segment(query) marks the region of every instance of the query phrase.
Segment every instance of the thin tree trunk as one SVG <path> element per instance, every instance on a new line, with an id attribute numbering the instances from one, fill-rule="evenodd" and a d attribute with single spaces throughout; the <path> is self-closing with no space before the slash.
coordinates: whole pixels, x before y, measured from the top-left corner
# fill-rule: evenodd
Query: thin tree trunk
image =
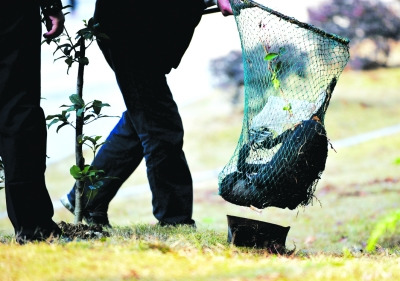
<path id="1" fill-rule="evenodd" d="M 76 159 L 76 165 L 82 170 L 84 169 L 85 161 L 83 156 L 82 143 L 78 142 L 78 137 L 83 134 L 83 120 L 84 116 L 83 112 L 81 116 L 76 115 L 75 153 Z M 75 224 L 82 222 L 83 216 L 83 203 L 82 201 L 84 189 L 84 181 L 76 180 L 75 201 Z M 78 74 L 77 79 L 77 93 L 82 100 L 83 96 L 84 70 L 85 65 L 83 63 L 79 62 Z M 79 39 L 80 41 L 80 58 L 85 58 L 85 41 L 83 37 Z"/>

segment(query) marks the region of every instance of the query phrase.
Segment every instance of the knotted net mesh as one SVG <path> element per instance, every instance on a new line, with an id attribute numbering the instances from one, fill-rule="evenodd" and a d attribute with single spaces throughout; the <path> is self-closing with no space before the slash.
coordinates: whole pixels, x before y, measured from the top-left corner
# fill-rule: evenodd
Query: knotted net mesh
<path id="1" fill-rule="evenodd" d="M 293 209 L 299 206 L 305 206 L 311 203 L 317 182 L 325 168 L 328 151 L 328 141 L 324 122 L 324 118 L 337 81 L 349 59 L 349 41 L 336 35 L 327 33 L 313 26 L 284 15 L 251 0 L 230 0 L 233 10 L 241 42 L 244 71 L 244 114 L 241 134 L 237 146 L 231 159 L 219 174 L 219 194 L 227 201 L 237 205 L 252 206 L 262 209 L 271 206 Z"/>

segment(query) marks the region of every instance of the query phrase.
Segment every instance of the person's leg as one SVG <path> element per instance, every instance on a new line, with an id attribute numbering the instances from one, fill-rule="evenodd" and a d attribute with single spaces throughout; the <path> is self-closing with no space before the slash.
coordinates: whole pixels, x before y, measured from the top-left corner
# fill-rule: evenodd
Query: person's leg
<path id="1" fill-rule="evenodd" d="M 46 238 L 51 232 L 60 233 L 59 229 L 52 219 L 54 212 L 51 200 L 46 187 L 44 174 L 46 167 L 46 125 L 43 111 L 40 106 L 40 49 L 41 27 L 39 6 L 33 2 L 29 4 L 25 3 L 19 7 L 4 7 L 8 14 L 0 17 L 0 41 L 8 43 L 0 45 L 0 154 L 4 163 L 6 199 L 8 215 L 14 227 L 18 241 Z"/>
<path id="2" fill-rule="evenodd" d="M 117 66 L 115 70 L 119 85 L 124 98 L 131 121 L 140 139 L 142 146 L 147 168 L 147 174 L 153 197 L 153 215 L 163 224 L 193 224 L 192 215 L 193 195 L 192 180 L 188 165 L 183 150 L 183 125 L 175 102 L 163 74 L 131 72 Z M 118 60 L 119 52 L 114 55 L 114 61 Z"/>
<path id="3" fill-rule="evenodd" d="M 191 175 L 182 149 L 183 143 L 183 125 L 176 104 L 173 99 L 164 74 L 155 68 L 151 72 L 132 70 L 131 58 L 124 48 L 129 48 L 128 44 L 104 43 L 99 43 L 106 59 L 114 71 L 128 111 L 124 116 L 124 122 L 129 119 L 130 123 L 118 129 L 127 136 L 124 140 L 124 146 L 130 141 L 130 147 L 136 147 L 139 143 L 141 148 L 140 154 L 134 151 L 129 152 L 134 156 L 122 155 L 130 162 L 136 157 L 145 157 L 149 182 L 153 196 L 153 212 L 156 218 L 163 224 L 193 224 L 192 213 L 193 196 Z M 109 153 L 102 161 L 114 166 L 111 155 L 124 152 L 116 152 L 113 148 L 114 153 Z M 103 204 L 95 199 L 96 205 L 109 205 L 110 195 Z M 100 188 L 98 192 L 100 193 L 102 188 L 106 189 L 110 188 L 110 183 Z M 116 176 L 105 169 L 107 176 Z M 120 166 L 109 170 L 123 169 Z M 136 158 L 136 165 L 137 166 L 140 161 Z"/>
<path id="4" fill-rule="evenodd" d="M 54 213 L 52 203 L 46 187 L 44 174 L 45 168 L 46 144 L 45 145 L 46 130 L 43 112 L 39 109 L 33 111 L 27 116 L 33 121 L 18 133 L 11 135 L 1 135 L 0 140 L 1 154 L 4 165 L 5 177 L 5 189 L 8 215 L 14 227 L 18 239 L 34 240 L 40 238 L 42 231 L 44 237 L 48 236 L 50 232 L 61 233 L 53 221 L 52 217 Z"/>

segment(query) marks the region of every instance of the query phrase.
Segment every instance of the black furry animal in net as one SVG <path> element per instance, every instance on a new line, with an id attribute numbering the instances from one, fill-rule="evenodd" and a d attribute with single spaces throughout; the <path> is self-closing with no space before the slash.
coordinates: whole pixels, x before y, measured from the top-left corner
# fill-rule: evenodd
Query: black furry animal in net
<path id="1" fill-rule="evenodd" d="M 240 149 L 237 164 L 237 171 L 229 174 L 224 177 L 219 186 L 219 193 L 222 198 L 231 203 L 243 206 L 252 206 L 261 209 L 272 206 L 284 209 L 285 208 L 294 209 L 300 206 L 306 206 L 312 201 L 316 184 L 325 168 L 328 151 L 328 141 L 325 128 L 320 122 L 311 119 L 303 121 L 292 129 L 287 130 L 275 138 L 264 141 L 263 148 L 269 149 L 279 144 L 282 144 L 278 151 L 276 152 L 269 162 L 262 164 L 247 163 L 246 160 L 254 146 L 252 143 L 246 144 Z"/>

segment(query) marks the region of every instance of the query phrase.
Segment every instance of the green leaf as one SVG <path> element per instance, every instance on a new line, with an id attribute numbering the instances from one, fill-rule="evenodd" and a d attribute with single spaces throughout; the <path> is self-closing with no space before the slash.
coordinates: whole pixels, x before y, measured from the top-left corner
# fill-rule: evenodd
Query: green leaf
<path id="1" fill-rule="evenodd" d="M 273 85 L 275 89 L 279 89 L 280 85 L 280 80 L 278 78 L 274 77 L 272 80 Z"/>
<path id="2" fill-rule="evenodd" d="M 76 113 L 78 117 L 82 117 L 84 112 L 84 108 L 80 108 L 76 110 Z"/>
<path id="3" fill-rule="evenodd" d="M 68 112 L 75 111 L 75 105 L 63 105 L 59 107 L 68 107 L 68 109 L 67 109 L 63 112 Z"/>
<path id="4" fill-rule="evenodd" d="M 75 49 L 79 49 L 80 45 L 79 41 L 75 43 L 73 47 Z M 78 53 L 78 51 L 80 55 L 80 51 L 78 50 L 75 52 Z M 78 57 L 78 55 L 75 55 L 75 57 Z"/>
<path id="5" fill-rule="evenodd" d="M 63 49 L 66 50 L 71 49 L 72 45 L 71 47 L 71 44 L 67 43 L 59 45 L 58 45 L 56 49 L 53 53 L 53 55 L 59 50 Z"/>
<path id="6" fill-rule="evenodd" d="M 277 53 L 269 53 L 265 56 L 264 60 L 266 61 L 270 61 L 274 59 L 280 55 Z"/>
<path id="7" fill-rule="evenodd" d="M 102 145 L 106 143 L 106 141 L 102 142 L 101 143 L 96 145 L 95 148 L 96 152 L 98 148 L 102 146 Z"/>
<path id="8" fill-rule="evenodd" d="M 98 181 L 94 183 L 90 185 L 89 184 L 89 188 L 92 190 L 100 188 L 104 185 L 104 182 L 102 181 Z"/>
<path id="9" fill-rule="evenodd" d="M 69 122 L 65 122 L 64 120 L 63 124 L 59 125 L 56 130 L 57 134 L 59 130 L 63 127 L 70 124 Z"/>
<path id="10" fill-rule="evenodd" d="M 287 104 L 287 105 L 283 107 L 283 110 L 290 112 L 292 111 L 292 107 L 290 103 Z"/>
<path id="11" fill-rule="evenodd" d="M 389 232 L 393 233 L 395 230 L 397 225 L 400 221 L 400 210 L 397 210 L 393 212 L 380 219 L 373 229 L 368 240 L 366 248 L 367 252 L 371 252 L 375 250 L 375 247 L 378 241 L 384 234 Z"/>
<path id="12" fill-rule="evenodd" d="M 90 27 L 90 28 L 94 27 L 95 23 L 94 25 L 94 19 L 92 16 L 87 22 L 86 26 Z"/>
<path id="13" fill-rule="evenodd" d="M 48 124 L 47 125 L 48 129 L 49 128 L 54 124 L 58 123 L 60 121 L 57 117 L 56 119 L 54 119 Z"/>
<path id="14" fill-rule="evenodd" d="M 77 165 L 73 165 L 70 169 L 70 173 L 74 179 L 79 180 L 82 178 L 82 174 L 80 169 Z"/>
<path id="15" fill-rule="evenodd" d="M 94 143 L 95 145 L 96 141 L 94 138 L 87 136 L 86 135 L 85 140 L 89 140 L 93 145 Z"/>
<path id="16" fill-rule="evenodd" d="M 86 114 L 83 120 L 83 121 L 87 121 L 91 118 L 94 118 L 95 120 L 95 115 L 91 114 L 88 114 L 87 116 Z"/>
<path id="17" fill-rule="evenodd" d="M 275 73 L 277 73 L 281 70 L 282 66 L 282 62 L 280 61 L 278 61 L 275 66 L 274 69 Z"/>
<path id="18" fill-rule="evenodd" d="M 77 141 L 79 145 L 80 144 L 84 143 L 84 137 L 86 136 L 82 135 L 80 135 L 77 137 Z"/>
<path id="19" fill-rule="evenodd" d="M 86 57 L 82 58 L 79 58 L 78 60 L 79 64 L 88 65 L 89 63 L 89 59 Z"/>
<path id="20" fill-rule="evenodd" d="M 102 103 L 102 101 L 98 100 L 94 100 L 92 103 L 93 110 L 95 114 L 99 115 L 101 111 L 102 108 L 108 106 L 108 107 L 111 106 L 107 103 Z"/>
<path id="21" fill-rule="evenodd" d="M 69 114 L 66 114 L 66 111 L 62 111 L 62 114 L 50 115 L 49 114 L 46 118 L 46 120 L 54 120 L 47 126 L 49 127 L 53 124 L 54 124 L 60 121 L 64 122 L 69 124 L 68 120 Z"/>
<path id="22" fill-rule="evenodd" d="M 54 62 L 55 62 L 60 59 L 68 57 L 64 55 L 62 56 L 55 59 L 54 58 Z"/>
<path id="23" fill-rule="evenodd" d="M 45 120 L 50 120 L 56 118 L 58 118 L 62 115 L 59 114 L 55 114 L 57 115 L 48 115 Z"/>
<path id="24" fill-rule="evenodd" d="M 84 101 L 81 97 L 80 98 L 78 94 L 72 94 L 69 98 L 71 102 L 79 108 L 81 108 L 85 107 L 85 105 Z"/>
<path id="25" fill-rule="evenodd" d="M 73 63 L 74 61 L 72 58 L 72 57 L 67 57 L 65 60 L 65 62 L 70 68 Z"/>
<path id="26" fill-rule="evenodd" d="M 91 167 L 90 165 L 85 165 L 83 171 L 82 169 L 82 173 L 83 175 L 87 175 Z"/>
<path id="27" fill-rule="evenodd" d="M 41 45 L 44 45 L 42 44 L 47 43 L 49 46 L 52 41 L 51 39 L 45 39 L 41 41 Z"/>
<path id="28" fill-rule="evenodd" d="M 89 178 L 92 178 L 96 176 L 97 175 L 97 171 L 95 170 L 91 170 L 90 172 L 89 170 L 87 174 Z"/>

